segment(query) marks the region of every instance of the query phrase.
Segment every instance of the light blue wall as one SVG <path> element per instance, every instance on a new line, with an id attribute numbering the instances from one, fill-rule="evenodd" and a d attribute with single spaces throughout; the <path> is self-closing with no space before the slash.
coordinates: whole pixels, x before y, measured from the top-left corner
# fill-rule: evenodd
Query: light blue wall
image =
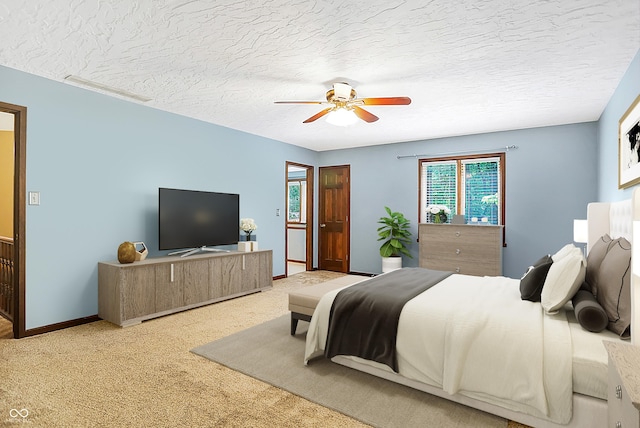
<path id="1" fill-rule="evenodd" d="M 640 94 L 640 50 L 639 50 L 600 118 L 598 124 L 598 201 L 616 201 L 631 198 L 633 188 L 618 190 L 618 122 L 622 116 L 633 102 Z"/>
<path id="2" fill-rule="evenodd" d="M 630 197 L 630 190 L 617 190 L 617 121 L 640 92 L 640 52 L 635 58 L 599 122 L 487 134 L 317 153 L 282 143 L 134 104 L 6 68 L 0 66 L 0 101 L 27 106 L 27 191 L 41 191 L 41 206 L 27 206 L 26 308 L 28 329 L 97 314 L 97 261 L 115 259 L 117 246 L 124 240 L 143 240 L 157 256 L 157 187 L 169 187 L 241 193 L 241 216 L 254 217 L 260 227 L 257 233 L 261 248 L 274 249 L 274 275 L 284 274 L 284 215 L 275 217 L 276 208 L 285 212 L 285 161 L 314 165 L 351 165 L 352 191 L 351 270 L 362 272 L 380 272 L 376 225 L 385 205 L 405 213 L 411 220 L 417 233 L 418 199 L 418 171 L 416 159 L 397 160 L 396 155 L 488 150 L 514 144 L 520 148 L 507 153 L 507 246 L 504 250 L 504 275 L 518 277 L 532 261 L 572 241 L 572 219 L 586 217 L 586 203 L 596 200 L 616 200 Z M 417 243 L 411 249 L 415 257 L 404 265 L 417 266 Z"/>
<path id="3" fill-rule="evenodd" d="M 412 222 L 413 238 L 417 238 L 418 202 L 418 161 L 414 158 L 397 159 L 398 155 L 454 153 L 464 151 L 490 151 L 516 144 L 517 149 L 509 151 L 506 157 L 506 246 L 503 253 L 503 272 L 505 276 L 520 277 L 528 266 L 545 254 L 554 252 L 573 239 L 572 231 L 573 219 L 586 217 L 586 204 L 596 199 L 596 157 L 597 125 L 593 123 L 579 124 L 494 133 L 326 152 L 320 154 L 319 165 L 346 164 L 351 165 L 351 270 L 359 272 L 380 272 L 381 268 L 376 231 L 377 221 L 384 213 L 384 205 L 403 213 Z M 415 241 L 411 249 L 414 259 L 404 259 L 404 266 L 416 266 L 418 261 L 418 246 Z"/>
<path id="4" fill-rule="evenodd" d="M 158 187 L 167 187 L 235 193 L 240 193 L 240 216 L 254 218 L 259 227 L 257 234 L 260 246 L 274 250 L 274 275 L 284 275 L 284 214 L 276 218 L 276 208 L 285 213 L 286 161 L 315 164 L 317 153 L 308 150 L 109 97 L 0 66 L 0 101 L 27 107 L 27 191 L 41 191 L 41 206 L 27 206 L 26 236 L 26 328 L 29 329 L 97 314 L 97 261 L 115 260 L 118 246 L 123 241 L 144 241 L 150 249 L 150 256 L 158 255 L 157 218 Z"/>

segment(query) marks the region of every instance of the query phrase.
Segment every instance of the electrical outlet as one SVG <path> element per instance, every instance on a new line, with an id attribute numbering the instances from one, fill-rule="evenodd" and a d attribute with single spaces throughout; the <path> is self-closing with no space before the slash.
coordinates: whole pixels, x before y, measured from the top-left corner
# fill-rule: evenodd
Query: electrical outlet
<path id="1" fill-rule="evenodd" d="M 280 209 L 276 209 L 276 216 L 280 216 Z"/>
<path id="2" fill-rule="evenodd" d="M 40 205 L 40 192 L 35 191 L 31 191 L 30 193 L 29 191 L 29 205 Z"/>

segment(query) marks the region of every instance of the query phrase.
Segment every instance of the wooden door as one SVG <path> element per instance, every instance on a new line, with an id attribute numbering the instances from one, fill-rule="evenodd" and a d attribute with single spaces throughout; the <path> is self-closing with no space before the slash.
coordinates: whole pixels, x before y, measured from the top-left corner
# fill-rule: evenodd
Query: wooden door
<path id="1" fill-rule="evenodd" d="M 319 167 L 319 252 L 319 269 L 348 273 L 349 269 L 350 227 L 350 168 L 348 164 L 343 166 Z"/>

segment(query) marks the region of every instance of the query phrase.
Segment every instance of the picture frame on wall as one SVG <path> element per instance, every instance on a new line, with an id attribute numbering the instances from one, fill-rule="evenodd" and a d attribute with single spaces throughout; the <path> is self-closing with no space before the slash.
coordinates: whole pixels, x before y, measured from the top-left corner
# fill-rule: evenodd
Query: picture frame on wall
<path id="1" fill-rule="evenodd" d="M 618 141 L 619 165 L 618 163 L 619 178 L 618 189 L 630 187 L 640 183 L 640 94 L 623 115 L 619 121 L 618 132 Z"/>

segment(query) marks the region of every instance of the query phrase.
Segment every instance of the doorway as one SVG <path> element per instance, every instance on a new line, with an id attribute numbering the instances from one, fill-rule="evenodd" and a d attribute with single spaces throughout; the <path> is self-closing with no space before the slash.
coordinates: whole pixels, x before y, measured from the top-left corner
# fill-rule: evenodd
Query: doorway
<path id="1" fill-rule="evenodd" d="M 285 244 L 285 276 L 307 271 L 313 270 L 313 203 L 314 173 L 313 166 L 286 161 L 286 181 L 285 186 L 287 206 L 286 211 Z"/>
<path id="2" fill-rule="evenodd" d="M 319 233 L 318 265 L 320 269 L 348 273 L 350 268 L 350 165 L 319 167 Z"/>
<path id="3" fill-rule="evenodd" d="M 5 185 L 0 192 L 2 200 L 2 205 L 8 207 L 7 211 L 2 212 L 0 247 L 0 316 L 12 323 L 13 338 L 20 338 L 26 335 L 25 310 L 25 246 L 26 212 L 25 202 L 26 190 L 26 107 L 0 102 L 0 115 L 2 115 L 2 141 L 1 152 L 3 165 L 9 165 L 11 172 L 0 180 Z"/>

